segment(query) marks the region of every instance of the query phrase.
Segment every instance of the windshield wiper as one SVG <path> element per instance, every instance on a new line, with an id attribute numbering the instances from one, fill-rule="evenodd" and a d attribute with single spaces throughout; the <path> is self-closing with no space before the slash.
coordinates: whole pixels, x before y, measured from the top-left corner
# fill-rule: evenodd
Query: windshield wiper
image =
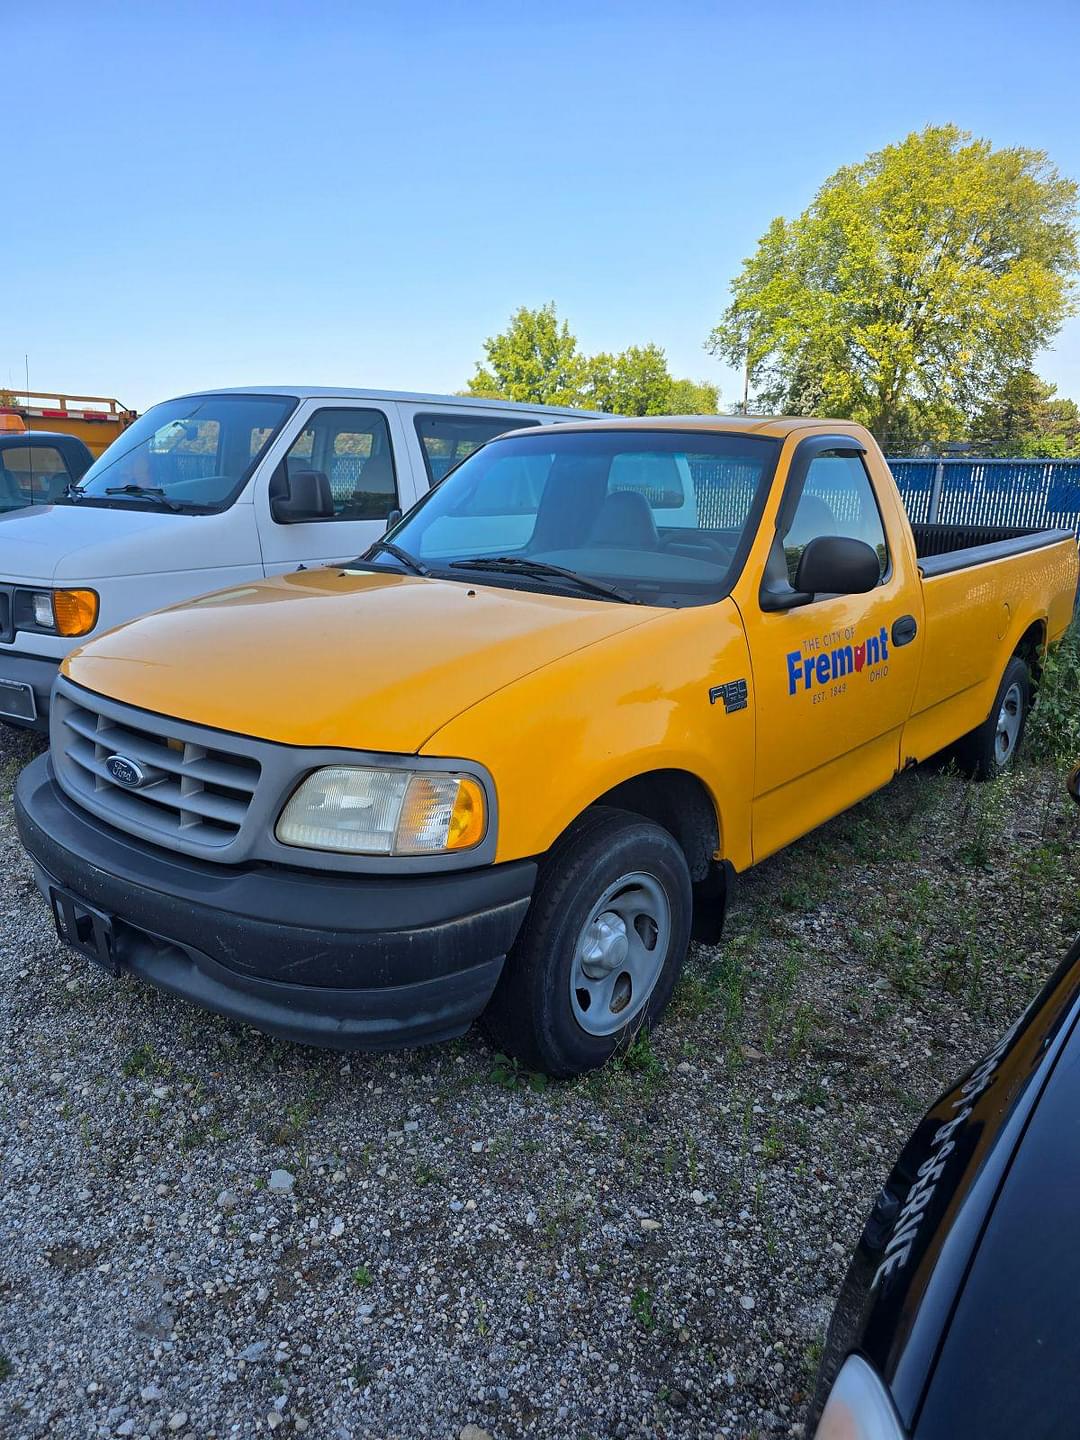
<path id="1" fill-rule="evenodd" d="M 83 498 L 83 492 L 78 482 L 69 480 L 63 492 L 64 497 L 76 502 Z"/>
<path id="2" fill-rule="evenodd" d="M 583 576 L 573 570 L 546 562 L 525 557 L 508 555 L 504 556 L 480 556 L 450 562 L 450 567 L 520 574 L 538 578 L 548 577 L 562 580 L 584 590 L 622 603 L 635 604 L 645 603 L 636 596 L 618 587 Z"/>
<path id="3" fill-rule="evenodd" d="M 363 560 L 372 558 L 381 551 L 386 551 L 413 573 L 423 576 L 430 575 L 429 568 L 407 551 L 392 542 L 385 539 L 379 539 L 364 553 Z"/>
<path id="4" fill-rule="evenodd" d="M 147 498 L 172 510 L 177 511 L 182 508 L 179 504 L 169 499 L 164 489 L 154 486 L 144 486 L 133 483 L 128 483 L 120 486 L 106 487 L 104 494 L 109 495 L 121 494 Z"/>

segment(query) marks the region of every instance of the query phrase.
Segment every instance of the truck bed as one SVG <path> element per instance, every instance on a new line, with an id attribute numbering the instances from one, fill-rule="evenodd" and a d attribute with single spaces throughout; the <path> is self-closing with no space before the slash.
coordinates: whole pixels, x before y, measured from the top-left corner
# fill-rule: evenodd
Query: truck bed
<path id="1" fill-rule="evenodd" d="M 925 577 L 939 575 L 1057 544 L 1066 540 L 1076 540 L 1068 529 L 1046 529 L 1012 526 L 916 523 L 912 528 L 920 569 Z"/>

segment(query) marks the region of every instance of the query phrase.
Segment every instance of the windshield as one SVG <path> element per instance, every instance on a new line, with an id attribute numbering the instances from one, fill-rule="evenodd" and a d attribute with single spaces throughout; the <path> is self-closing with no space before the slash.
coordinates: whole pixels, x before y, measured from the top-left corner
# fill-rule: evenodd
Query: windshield
<path id="1" fill-rule="evenodd" d="M 148 410 L 105 450 L 70 494 L 79 503 L 158 506 L 195 511 L 223 509 L 235 498 L 272 438 L 297 401 L 292 397 L 216 394 L 167 401 Z"/>
<path id="2" fill-rule="evenodd" d="M 433 573 L 443 572 L 496 584 L 564 586 L 567 577 L 540 573 L 545 565 L 608 584 L 649 604 L 705 603 L 727 592 L 741 563 L 757 500 L 772 472 L 779 446 L 775 440 L 724 432 L 619 430 L 574 431 L 546 428 L 493 442 L 464 460 L 445 482 L 429 493 L 391 533 L 393 545 Z M 385 550 L 375 559 L 393 564 Z"/>

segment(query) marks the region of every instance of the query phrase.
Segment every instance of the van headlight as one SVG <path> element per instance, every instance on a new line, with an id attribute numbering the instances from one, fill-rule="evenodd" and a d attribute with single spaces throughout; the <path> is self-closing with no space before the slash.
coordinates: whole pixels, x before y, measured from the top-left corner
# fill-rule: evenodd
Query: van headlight
<path id="1" fill-rule="evenodd" d="M 485 836 L 487 821 L 485 794 L 480 782 L 471 775 L 430 770 L 380 769 L 371 767 L 331 766 L 314 771 L 300 785 L 284 807 L 276 826 L 276 838 L 285 845 L 360 854 L 403 856 L 461 852 L 475 847 Z"/>
<path id="2" fill-rule="evenodd" d="M 86 636 L 94 627 L 98 618 L 99 600 L 97 593 L 90 589 L 50 589 L 36 590 L 17 588 L 14 593 L 13 625 L 16 630 L 33 631 L 70 637 Z"/>
<path id="3" fill-rule="evenodd" d="M 906 1440 L 887 1390 L 872 1368 L 859 1355 L 851 1355 L 843 1365 L 833 1385 L 816 1430 L 814 1440 Z"/>

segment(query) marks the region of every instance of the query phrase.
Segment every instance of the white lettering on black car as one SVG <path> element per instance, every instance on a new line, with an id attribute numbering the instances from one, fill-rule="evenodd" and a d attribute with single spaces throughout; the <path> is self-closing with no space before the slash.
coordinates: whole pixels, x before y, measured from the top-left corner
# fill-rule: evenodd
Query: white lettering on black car
<path id="1" fill-rule="evenodd" d="M 894 1223 L 893 1230 L 885 1249 L 885 1257 L 877 1269 L 870 1288 L 874 1289 L 889 1275 L 902 1269 L 908 1260 L 928 1207 L 945 1171 L 947 1160 L 955 1148 L 954 1135 L 972 1113 L 972 1101 L 992 1084 L 998 1065 L 1019 1027 L 1019 1020 L 1002 1038 L 994 1049 L 971 1074 L 951 1107 L 956 1113 L 938 1128 L 931 1143 L 929 1154 L 917 1170 L 917 1176 Z"/>

